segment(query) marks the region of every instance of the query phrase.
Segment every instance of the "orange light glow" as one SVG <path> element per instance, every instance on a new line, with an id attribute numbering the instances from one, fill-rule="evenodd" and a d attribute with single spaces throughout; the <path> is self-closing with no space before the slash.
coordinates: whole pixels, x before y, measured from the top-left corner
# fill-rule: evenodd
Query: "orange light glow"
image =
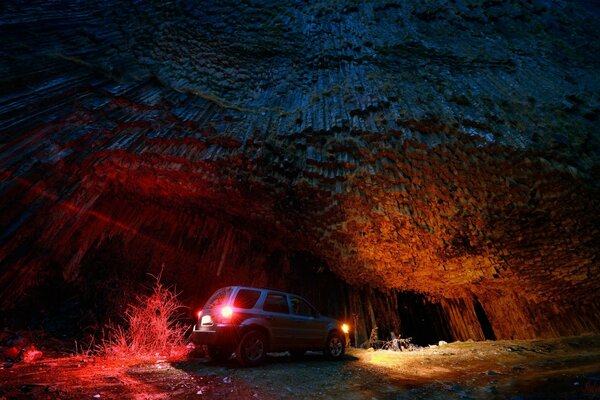
<path id="1" fill-rule="evenodd" d="M 233 315 L 233 311 L 231 307 L 230 306 L 226 306 L 222 308 L 221 313 L 224 318 L 229 318 Z"/>
<path id="2" fill-rule="evenodd" d="M 349 333 L 349 331 L 350 329 L 348 324 L 343 324 L 341 328 L 344 333 Z"/>

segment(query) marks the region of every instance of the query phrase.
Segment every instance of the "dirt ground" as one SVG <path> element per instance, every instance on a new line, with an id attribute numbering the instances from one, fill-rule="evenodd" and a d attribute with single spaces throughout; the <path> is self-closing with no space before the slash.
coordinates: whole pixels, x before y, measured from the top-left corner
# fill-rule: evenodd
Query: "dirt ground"
<path id="1" fill-rule="evenodd" d="M 298 361 L 284 354 L 271 355 L 265 365 L 255 368 L 238 368 L 234 360 L 219 364 L 201 357 L 177 362 L 162 360 L 154 361 L 112 360 L 77 356 L 44 358 L 32 364 L 5 364 L 0 371 L 0 399 L 199 399 L 203 398 L 272 399 L 334 399 L 531 399 L 600 399 L 600 337 L 592 335 L 546 340 L 466 342 L 457 342 L 410 352 L 373 351 L 349 348 L 343 361 L 333 362 L 325 361 L 320 353 L 310 353 Z"/>

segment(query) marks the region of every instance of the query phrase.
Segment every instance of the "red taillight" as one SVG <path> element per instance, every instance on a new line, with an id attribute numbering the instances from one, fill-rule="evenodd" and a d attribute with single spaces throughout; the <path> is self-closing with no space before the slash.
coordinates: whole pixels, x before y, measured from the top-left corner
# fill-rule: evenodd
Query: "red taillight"
<path id="1" fill-rule="evenodd" d="M 199 319 L 202 315 L 202 310 L 201 310 L 199 311 L 198 311 L 197 315 Z"/>
<path id="2" fill-rule="evenodd" d="M 226 306 L 221 309 L 221 313 L 222 317 L 227 318 L 231 318 L 233 314 L 233 310 L 230 306 Z"/>

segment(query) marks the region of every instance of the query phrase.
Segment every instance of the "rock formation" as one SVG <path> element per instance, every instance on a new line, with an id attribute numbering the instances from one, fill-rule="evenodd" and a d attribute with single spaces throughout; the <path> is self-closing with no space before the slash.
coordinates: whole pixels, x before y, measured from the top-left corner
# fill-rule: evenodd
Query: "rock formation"
<path id="1" fill-rule="evenodd" d="M 40 0 L 10 2 L 0 6 L 1 48 L 0 85 L 0 310 L 27 310 L 28 299 L 50 284 L 77 286 L 92 309 L 122 291 L 121 280 L 139 279 L 163 269 L 165 278 L 176 284 L 196 307 L 218 286 L 241 283 L 296 289 L 337 314 L 355 315 L 363 335 L 376 323 L 388 330 L 410 331 L 411 311 L 424 313 L 441 339 L 525 338 L 600 332 L 600 132 L 598 128 L 600 103 L 600 8 L 585 2 L 533 0 L 365 1 L 175 1 L 55 2 Z"/>

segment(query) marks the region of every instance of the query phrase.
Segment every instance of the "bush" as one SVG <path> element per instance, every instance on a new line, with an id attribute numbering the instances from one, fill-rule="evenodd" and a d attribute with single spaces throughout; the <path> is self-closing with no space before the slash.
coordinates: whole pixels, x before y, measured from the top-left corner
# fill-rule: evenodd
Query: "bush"
<path id="1" fill-rule="evenodd" d="M 177 298 L 177 293 L 162 285 L 158 276 L 151 295 L 137 295 L 134 302 L 127 307 L 124 318 L 124 325 L 109 324 L 102 340 L 95 348 L 99 354 L 111 357 L 147 358 L 179 356 L 185 354 L 185 337 L 186 329 L 180 321 L 182 317 L 181 312 L 182 307 Z"/>

